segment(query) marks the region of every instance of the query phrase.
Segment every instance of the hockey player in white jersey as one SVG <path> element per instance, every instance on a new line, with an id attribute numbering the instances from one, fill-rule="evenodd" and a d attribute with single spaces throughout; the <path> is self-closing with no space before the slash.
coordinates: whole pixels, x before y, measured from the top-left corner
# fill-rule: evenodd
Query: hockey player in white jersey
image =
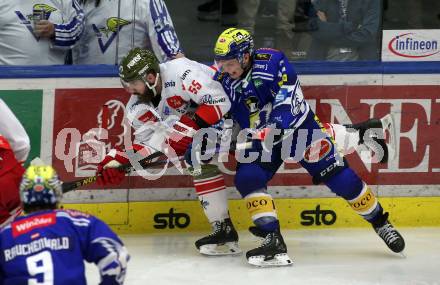
<path id="1" fill-rule="evenodd" d="M 126 107 L 127 117 L 135 130 L 135 137 L 134 144 L 130 147 L 146 156 L 158 152 L 179 156 L 183 156 L 192 142 L 192 138 L 196 131 L 202 128 L 207 128 L 220 121 L 230 107 L 229 100 L 220 84 L 212 79 L 214 71 L 209 67 L 183 57 L 160 64 L 152 51 L 135 47 L 122 61 L 119 70 L 122 83 L 128 92 L 132 95 Z M 237 245 L 238 236 L 230 221 L 227 206 L 227 194 L 223 176 L 215 165 L 204 164 L 201 173 L 194 177 L 194 185 L 200 201 L 203 202 L 205 214 L 210 223 L 229 221 L 228 235 L 221 243 L 227 243 L 227 249 L 223 252 L 215 252 L 219 254 L 228 254 L 241 252 Z M 120 183 L 126 174 L 112 167 L 129 162 L 126 152 L 111 150 L 98 167 L 98 183 L 104 185 Z"/>
<path id="2" fill-rule="evenodd" d="M 149 48 L 153 50 L 160 62 L 179 56 L 182 52 L 173 24 L 165 3 L 161 0 L 113 1 L 115 0 L 82 0 L 83 6 L 87 21 L 86 22 L 85 32 L 79 43 L 73 50 L 73 64 L 118 64 L 124 55 L 126 55 L 131 48 L 138 47 Z"/>
<path id="3" fill-rule="evenodd" d="M 0 98 L 0 227 L 3 227 L 22 212 L 21 202 L 19 196 L 19 186 L 24 169 L 22 163 L 27 159 L 30 149 L 30 140 L 25 130 L 22 125 L 3 100 Z"/>

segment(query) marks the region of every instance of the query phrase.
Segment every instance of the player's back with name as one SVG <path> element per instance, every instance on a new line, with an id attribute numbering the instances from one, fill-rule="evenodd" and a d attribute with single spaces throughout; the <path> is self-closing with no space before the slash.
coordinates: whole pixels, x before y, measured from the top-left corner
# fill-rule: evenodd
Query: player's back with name
<path id="1" fill-rule="evenodd" d="M 78 285 L 87 284 L 84 273 L 84 260 L 95 262 L 104 257 L 92 251 L 93 247 L 89 245 L 97 238 L 118 239 L 103 222 L 92 216 L 77 211 L 61 210 L 46 210 L 36 212 L 16 219 L 9 225 L 2 229 L 0 239 L 2 278 L 3 284 L 27 284 L 32 279 L 38 283 L 53 279 L 54 284 L 74 284 Z"/>

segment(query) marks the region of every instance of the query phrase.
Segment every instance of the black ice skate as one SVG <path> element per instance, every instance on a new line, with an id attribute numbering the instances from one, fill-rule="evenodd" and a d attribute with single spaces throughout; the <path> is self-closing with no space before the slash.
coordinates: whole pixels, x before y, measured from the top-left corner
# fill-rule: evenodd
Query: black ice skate
<path id="1" fill-rule="evenodd" d="M 401 253 L 405 247 L 405 243 L 403 237 L 399 233 L 392 225 L 388 220 L 388 213 L 384 213 L 380 219 L 377 222 L 373 223 L 373 227 L 377 234 L 383 239 L 386 244 L 393 252 L 397 253 Z"/>
<path id="2" fill-rule="evenodd" d="M 372 151 L 376 154 L 381 153 L 383 154 L 380 163 L 386 163 L 390 159 L 394 159 L 395 157 L 396 142 L 395 125 L 393 116 L 389 114 L 380 119 L 371 119 L 357 124 L 353 124 L 345 125 L 349 129 L 351 128 L 359 131 L 359 144 L 364 144 Z M 389 143 L 387 144 L 385 140 L 385 132 L 388 131 L 389 137 Z M 376 143 L 369 143 L 370 139 Z M 379 130 L 382 133 L 378 133 Z M 368 137 L 365 137 L 366 133 Z"/>
<path id="3" fill-rule="evenodd" d="M 266 237 L 267 233 L 267 232 L 264 231 L 255 226 L 251 226 L 250 228 L 249 226 L 249 231 L 255 236 L 259 238 L 264 239 Z"/>
<path id="4" fill-rule="evenodd" d="M 200 253 L 206 255 L 234 255 L 239 254 L 243 251 L 239 248 L 238 241 L 238 235 L 232 223 L 231 219 L 228 218 L 223 221 L 217 221 L 212 224 L 213 230 L 211 234 L 196 241 L 195 244 Z"/>
<path id="5" fill-rule="evenodd" d="M 261 245 L 257 248 L 251 250 L 246 253 L 246 256 L 249 264 L 261 267 L 281 266 L 292 265 L 292 261 L 287 254 L 287 248 L 285 244 L 282 236 L 279 230 L 273 232 L 267 232 Z M 258 237 L 264 237 L 264 232 L 255 227 L 249 228 L 250 232 Z"/>

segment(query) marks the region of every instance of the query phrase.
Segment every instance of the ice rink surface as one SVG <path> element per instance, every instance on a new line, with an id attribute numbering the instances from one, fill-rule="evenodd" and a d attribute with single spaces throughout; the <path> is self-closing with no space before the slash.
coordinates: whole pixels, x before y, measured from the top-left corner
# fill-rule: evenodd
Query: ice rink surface
<path id="1" fill-rule="evenodd" d="M 303 285 L 314 284 L 326 285 L 367 284 L 432 285 L 440 285 L 440 228 L 404 228 L 399 230 L 406 240 L 405 258 L 390 251 L 372 229 L 303 230 L 287 231 L 283 232 L 290 256 L 293 260 L 293 266 L 270 268 L 257 268 L 247 264 L 244 253 L 238 256 L 208 257 L 200 255 L 194 247 L 194 241 L 203 234 L 170 234 L 126 235 L 122 237 L 131 255 L 125 284 L 131 285 L 160 284 L 209 284 L 230 285 L 235 284 L 258 285 L 299 284 Z M 244 252 L 257 246 L 261 243 L 249 233 L 240 231 L 240 245 Z M 87 275 L 89 284 L 99 284 L 98 271 L 91 265 L 87 265 Z"/>

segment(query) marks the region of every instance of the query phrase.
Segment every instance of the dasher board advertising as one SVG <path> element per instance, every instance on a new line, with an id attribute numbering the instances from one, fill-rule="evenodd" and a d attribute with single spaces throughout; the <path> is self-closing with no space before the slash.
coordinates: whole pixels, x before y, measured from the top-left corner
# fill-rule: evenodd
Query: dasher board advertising
<path id="1" fill-rule="evenodd" d="M 382 61 L 440 61 L 440 29 L 434 30 L 383 30 L 382 51 Z"/>

